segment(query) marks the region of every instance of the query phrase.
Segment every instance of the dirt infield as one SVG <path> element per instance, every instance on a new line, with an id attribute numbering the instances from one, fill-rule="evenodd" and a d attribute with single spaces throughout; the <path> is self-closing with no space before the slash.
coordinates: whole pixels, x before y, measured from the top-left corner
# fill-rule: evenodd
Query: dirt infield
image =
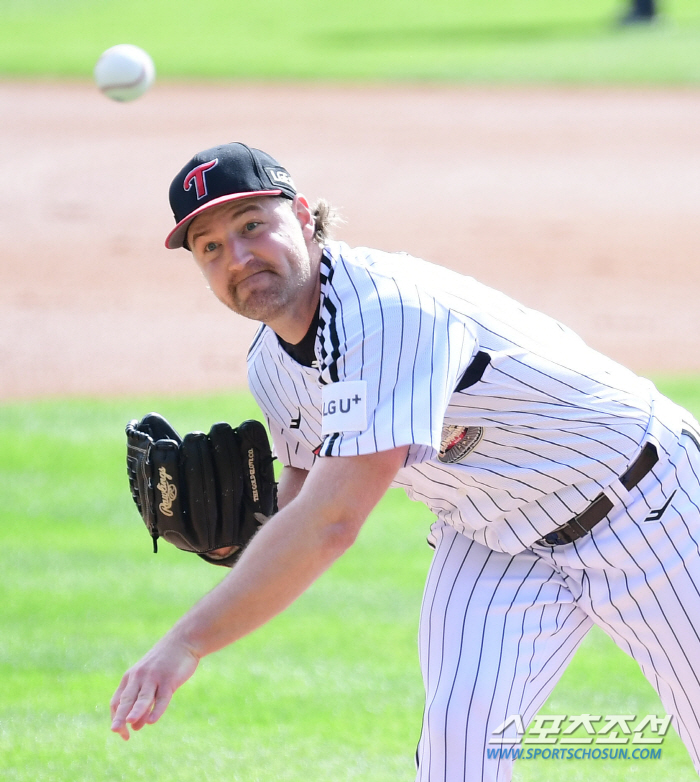
<path id="1" fill-rule="evenodd" d="M 273 85 L 162 85 L 134 104 L 113 104 L 88 84 L 0 83 L 0 175 L 0 222 L 4 239 L 0 275 L 0 399 L 78 394 L 169 393 L 222 389 L 243 385 L 246 345 L 256 325 L 228 313 L 206 289 L 186 251 L 167 252 L 161 244 L 173 221 L 166 201 L 170 178 L 197 149 L 239 139 L 273 153 L 292 171 L 298 187 L 312 199 L 324 195 L 341 208 L 346 221 L 337 234 L 351 243 L 408 251 L 469 273 L 566 322 L 597 348 L 641 372 L 700 371 L 700 91 L 479 89 L 463 87 L 348 87 Z"/>

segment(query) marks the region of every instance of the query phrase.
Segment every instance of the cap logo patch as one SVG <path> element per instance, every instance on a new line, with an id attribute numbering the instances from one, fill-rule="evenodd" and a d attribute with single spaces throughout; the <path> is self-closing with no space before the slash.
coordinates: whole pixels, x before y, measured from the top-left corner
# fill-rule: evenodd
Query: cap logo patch
<path id="1" fill-rule="evenodd" d="M 277 168 L 267 167 L 266 170 L 271 180 L 277 184 L 282 184 L 292 188 L 292 189 L 296 189 L 289 173 L 281 168 Z"/>
<path id="2" fill-rule="evenodd" d="M 194 183 L 197 200 L 201 200 L 202 198 L 206 197 L 208 193 L 206 184 L 205 173 L 215 167 L 219 161 L 217 157 L 216 159 L 199 165 L 191 170 L 184 178 L 183 187 L 185 191 L 189 191 Z"/>

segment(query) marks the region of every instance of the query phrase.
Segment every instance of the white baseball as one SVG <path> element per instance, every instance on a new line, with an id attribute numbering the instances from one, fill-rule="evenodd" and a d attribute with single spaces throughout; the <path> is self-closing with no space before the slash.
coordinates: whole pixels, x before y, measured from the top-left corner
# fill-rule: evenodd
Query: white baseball
<path id="1" fill-rule="evenodd" d="M 100 57 L 94 68 L 94 77 L 97 85 L 104 94 L 116 101 L 131 101 L 142 95 L 153 83 L 155 76 L 155 69 L 153 61 L 148 53 L 139 47 L 129 44 L 120 44 L 107 49 Z"/>

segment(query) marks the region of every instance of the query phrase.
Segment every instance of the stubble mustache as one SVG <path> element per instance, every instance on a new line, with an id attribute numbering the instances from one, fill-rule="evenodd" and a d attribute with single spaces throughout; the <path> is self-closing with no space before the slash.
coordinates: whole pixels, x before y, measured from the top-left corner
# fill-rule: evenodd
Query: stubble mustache
<path id="1" fill-rule="evenodd" d="M 280 316 L 281 312 L 294 301 L 299 292 L 303 290 L 310 277 L 310 266 L 307 259 L 298 258 L 296 264 L 292 263 L 288 273 L 264 262 L 247 266 L 245 276 L 237 278 L 233 276 L 229 278 L 227 286 L 228 300 L 223 302 L 233 311 L 247 318 L 261 322 L 268 322 Z M 248 279 L 261 272 L 266 272 L 273 276 L 257 291 L 249 291 L 246 297 L 239 294 L 239 287 Z"/>
<path id="2" fill-rule="evenodd" d="M 272 274 L 277 274 L 274 270 L 264 265 L 249 272 L 241 279 L 230 279 L 227 286 L 228 297 L 227 306 L 236 313 L 253 320 L 262 321 L 266 320 L 269 315 L 270 307 L 275 308 L 280 293 L 275 286 L 270 290 L 259 293 L 254 293 L 242 299 L 239 293 L 239 288 L 242 283 L 261 272 L 268 272 Z"/>

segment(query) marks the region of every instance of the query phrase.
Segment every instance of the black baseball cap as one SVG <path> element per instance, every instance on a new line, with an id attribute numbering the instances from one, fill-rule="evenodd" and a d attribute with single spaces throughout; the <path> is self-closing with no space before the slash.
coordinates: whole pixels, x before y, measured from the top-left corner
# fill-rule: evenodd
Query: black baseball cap
<path id="1" fill-rule="evenodd" d="M 239 142 L 233 142 L 205 150 L 197 154 L 185 165 L 172 182 L 169 193 L 170 204 L 177 224 L 164 241 L 168 250 L 186 246 L 186 233 L 191 222 L 200 214 L 210 208 L 229 201 L 258 196 L 282 196 L 293 200 L 296 194 L 296 189 L 289 173 L 271 156 L 260 150 L 251 148 Z"/>

